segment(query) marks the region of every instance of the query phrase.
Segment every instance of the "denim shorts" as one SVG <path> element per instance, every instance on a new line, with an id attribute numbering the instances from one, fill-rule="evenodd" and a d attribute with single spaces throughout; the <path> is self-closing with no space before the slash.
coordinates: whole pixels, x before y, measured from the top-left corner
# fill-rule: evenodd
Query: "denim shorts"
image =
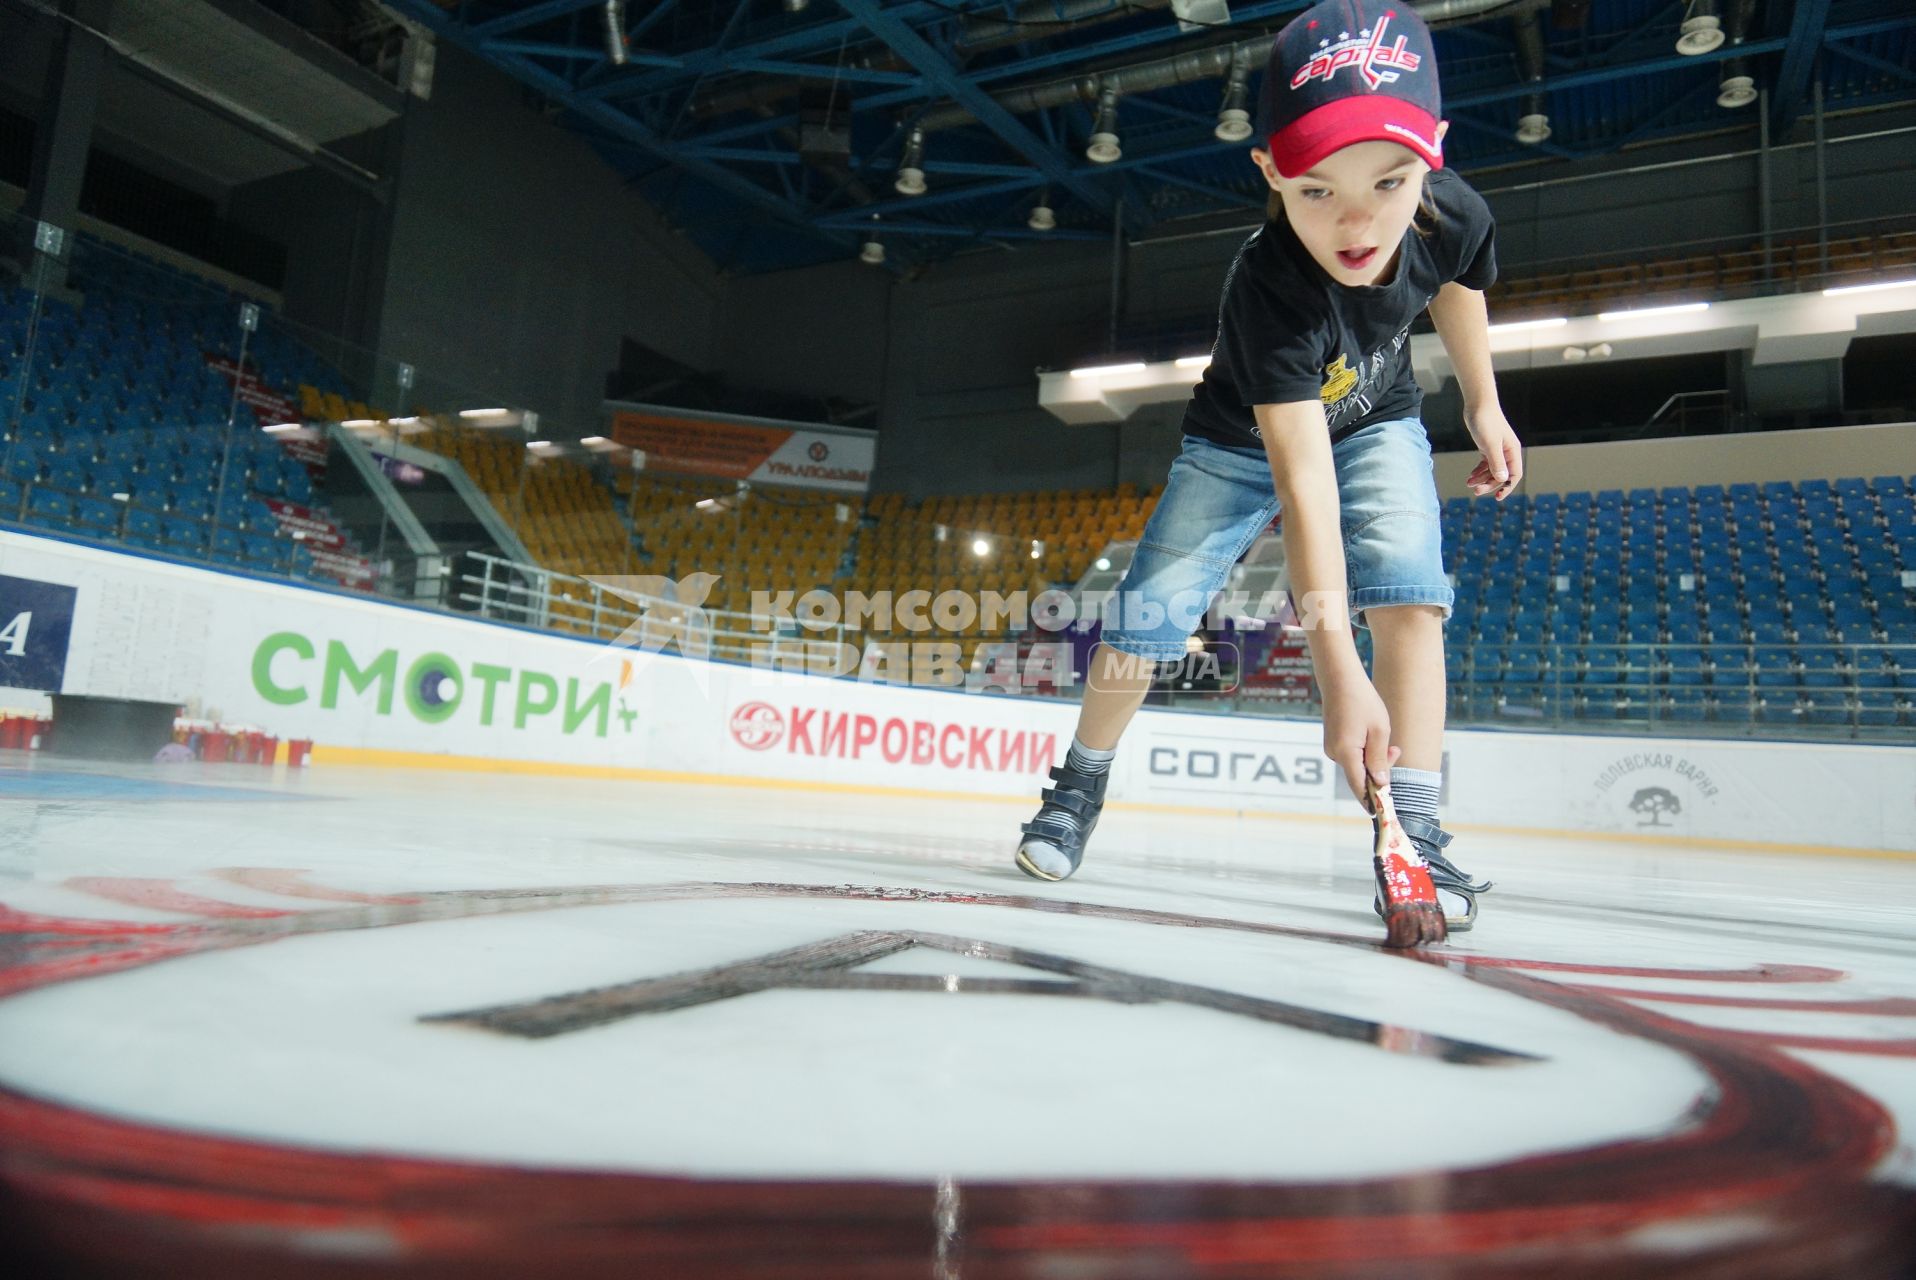
<path id="1" fill-rule="evenodd" d="M 1102 640 L 1118 652 L 1153 660 L 1179 659 L 1231 568 L 1280 511 L 1268 462 L 1262 450 L 1237 449 L 1187 435 L 1113 602 Z M 1428 436 L 1417 418 L 1370 423 L 1333 445 L 1352 622 L 1361 628 L 1365 609 L 1397 605 L 1437 605 L 1448 619 L 1454 597 L 1443 567 L 1440 513 Z"/>

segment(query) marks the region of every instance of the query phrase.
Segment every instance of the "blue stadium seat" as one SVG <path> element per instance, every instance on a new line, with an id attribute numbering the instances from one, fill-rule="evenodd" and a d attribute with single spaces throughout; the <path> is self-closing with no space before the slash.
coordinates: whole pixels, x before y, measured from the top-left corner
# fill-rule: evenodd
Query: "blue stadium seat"
<path id="1" fill-rule="evenodd" d="M 1576 706 L 1576 714 L 1579 718 L 1589 720 L 1613 720 L 1617 718 L 1619 709 L 1615 690 L 1599 689 L 1579 696 Z"/>
<path id="2" fill-rule="evenodd" d="M 115 501 L 93 497 L 79 497 L 73 501 L 73 517 L 76 525 L 93 532 L 117 533 L 124 507 Z"/>
<path id="3" fill-rule="evenodd" d="M 1797 652 L 1802 670 L 1800 676 L 1801 683 L 1808 688 L 1833 688 L 1842 686 L 1844 682 L 1837 653 L 1827 649 L 1801 648 Z"/>
<path id="4" fill-rule="evenodd" d="M 197 553 L 205 550 L 206 528 L 202 521 L 186 516 L 172 515 L 164 518 L 164 540 L 169 549 L 183 553 Z"/>
<path id="5" fill-rule="evenodd" d="M 1666 696 L 1662 709 L 1662 715 L 1670 720 L 1682 722 L 1699 722 L 1708 719 L 1708 703 L 1707 696 L 1702 689 L 1671 689 Z"/>
<path id="6" fill-rule="evenodd" d="M 1675 647 L 1661 651 L 1660 660 L 1667 668 L 1667 682 L 1673 686 L 1700 687 L 1705 683 L 1704 654 L 1700 648 Z"/>
<path id="7" fill-rule="evenodd" d="M 1857 692 L 1857 722 L 1862 725 L 1873 726 L 1889 726 L 1897 724 L 1899 719 L 1898 700 L 1894 693 L 1888 690 L 1864 689 Z"/>
<path id="8" fill-rule="evenodd" d="M 29 499 L 26 519 L 28 523 L 44 527 L 60 528 L 70 525 L 72 518 L 72 504 L 68 495 L 49 488 L 36 488 Z"/>
<path id="9" fill-rule="evenodd" d="M 1801 696 L 1801 711 L 1806 722 L 1826 725 L 1848 723 L 1853 718 L 1849 696 L 1841 688 L 1812 688 L 1804 691 Z"/>
<path id="10" fill-rule="evenodd" d="M 1582 672 L 1579 683 L 1587 687 L 1613 688 L 1623 683 L 1625 665 L 1623 652 L 1614 648 L 1604 647 L 1594 647 L 1584 651 Z"/>
<path id="11" fill-rule="evenodd" d="M 128 510 L 126 528 L 129 539 L 136 537 L 157 540 L 161 537 L 163 526 L 161 517 L 158 513 L 146 507 L 134 506 Z"/>
<path id="12" fill-rule="evenodd" d="M 1789 651 L 1759 642 L 1754 654 L 1755 683 L 1760 687 L 1769 689 L 1794 688 L 1797 682 L 1792 656 Z"/>
<path id="13" fill-rule="evenodd" d="M 1756 722 L 1774 725 L 1797 723 L 1800 719 L 1795 697 L 1779 693 L 1760 697 L 1757 702 L 1753 718 Z"/>

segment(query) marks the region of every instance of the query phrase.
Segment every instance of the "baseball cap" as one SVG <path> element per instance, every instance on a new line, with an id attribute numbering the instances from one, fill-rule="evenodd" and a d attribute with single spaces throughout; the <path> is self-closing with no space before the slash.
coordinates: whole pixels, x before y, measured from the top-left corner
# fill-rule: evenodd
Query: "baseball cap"
<path id="1" fill-rule="evenodd" d="M 1305 10 L 1283 28 L 1273 43 L 1259 95 L 1257 136 L 1266 139 L 1276 167 L 1285 178 L 1296 178 L 1333 152 L 1355 143 L 1375 140 L 1401 143 L 1437 169 L 1443 164 L 1437 128 L 1441 113 L 1437 67 L 1429 29 L 1408 4 L 1355 0 L 1333 0 Z"/>

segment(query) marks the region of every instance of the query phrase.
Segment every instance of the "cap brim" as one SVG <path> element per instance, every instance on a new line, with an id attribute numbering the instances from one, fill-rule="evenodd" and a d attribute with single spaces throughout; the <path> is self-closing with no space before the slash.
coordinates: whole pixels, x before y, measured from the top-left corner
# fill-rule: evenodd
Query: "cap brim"
<path id="1" fill-rule="evenodd" d="M 1405 146 L 1434 169 L 1444 167 L 1437 121 L 1427 112 L 1402 98 L 1380 93 L 1341 98 L 1313 109 L 1270 137 L 1269 148 L 1278 172 L 1285 178 L 1296 178 L 1339 149 L 1365 141 L 1389 141 Z"/>

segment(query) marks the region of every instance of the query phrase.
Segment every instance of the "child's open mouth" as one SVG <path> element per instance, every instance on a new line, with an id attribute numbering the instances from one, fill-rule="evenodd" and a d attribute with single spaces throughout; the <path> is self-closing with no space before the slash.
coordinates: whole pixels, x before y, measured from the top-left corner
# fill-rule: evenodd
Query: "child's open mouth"
<path id="1" fill-rule="evenodd" d="M 1344 267 L 1351 270 L 1360 270 L 1369 265 L 1373 259 L 1377 250 L 1374 246 L 1358 249 L 1339 249 L 1336 256 Z"/>

